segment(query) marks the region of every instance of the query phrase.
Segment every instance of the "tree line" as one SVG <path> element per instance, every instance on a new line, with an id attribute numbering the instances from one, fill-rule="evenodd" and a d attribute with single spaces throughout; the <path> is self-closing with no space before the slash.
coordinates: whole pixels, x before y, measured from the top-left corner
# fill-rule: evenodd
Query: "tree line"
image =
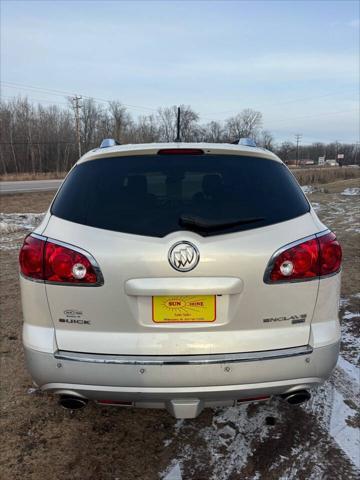
<path id="1" fill-rule="evenodd" d="M 51 172 L 67 172 L 78 158 L 78 147 L 76 131 L 75 111 L 70 98 L 66 107 L 62 108 L 56 105 L 44 106 L 40 104 L 35 105 L 26 98 L 19 98 L 0 102 L 0 174 Z M 160 108 L 152 114 L 135 117 L 118 100 L 103 105 L 90 98 L 82 99 L 79 114 L 79 124 L 82 153 L 99 146 L 103 138 L 114 138 L 124 143 L 172 142 L 176 136 L 177 106 Z M 252 109 L 246 109 L 222 122 L 214 121 L 200 124 L 200 116 L 190 106 L 181 105 L 181 141 L 188 142 L 232 143 L 242 137 L 250 137 L 255 139 L 258 145 L 273 151 L 279 155 L 284 161 L 289 162 L 297 158 L 296 145 L 290 141 L 277 144 L 271 132 L 263 128 L 262 113 Z M 319 156 L 334 158 L 339 153 L 343 153 L 347 164 L 360 164 L 358 145 L 333 143 L 325 144 L 319 142 L 299 147 L 298 158 L 317 161 Z"/>

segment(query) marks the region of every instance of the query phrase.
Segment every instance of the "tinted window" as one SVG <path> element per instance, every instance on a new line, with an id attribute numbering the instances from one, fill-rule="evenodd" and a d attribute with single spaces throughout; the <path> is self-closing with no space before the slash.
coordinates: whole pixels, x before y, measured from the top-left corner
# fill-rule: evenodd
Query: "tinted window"
<path id="1" fill-rule="evenodd" d="M 228 155 L 142 155 L 94 160 L 83 163 L 75 167 L 63 185 L 53 204 L 52 213 L 61 218 L 74 222 L 99 228 L 135 234 L 160 237 L 179 230 L 192 230 L 204 236 L 256 228 L 295 218 L 309 211 L 309 205 L 297 183 L 284 165 L 275 161 L 251 157 Z"/>

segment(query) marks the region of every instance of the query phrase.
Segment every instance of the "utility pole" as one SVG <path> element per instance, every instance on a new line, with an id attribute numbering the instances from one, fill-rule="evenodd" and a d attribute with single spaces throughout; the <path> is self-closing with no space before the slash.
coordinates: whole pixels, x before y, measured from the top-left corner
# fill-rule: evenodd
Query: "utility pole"
<path id="1" fill-rule="evenodd" d="M 76 136 L 78 148 L 78 153 L 80 159 L 81 156 L 81 140 L 80 119 L 80 109 L 82 108 L 79 102 L 83 98 L 80 96 L 74 95 L 76 96 L 72 97 L 73 106 L 75 114 L 76 130 Z"/>
<path id="2" fill-rule="evenodd" d="M 339 143 L 337 139 L 334 143 L 335 143 L 335 162 L 337 162 L 338 158 L 339 147 Z"/>
<path id="3" fill-rule="evenodd" d="M 302 138 L 302 134 L 297 134 L 295 135 L 296 143 L 296 165 L 300 164 L 299 163 L 299 144 Z"/>

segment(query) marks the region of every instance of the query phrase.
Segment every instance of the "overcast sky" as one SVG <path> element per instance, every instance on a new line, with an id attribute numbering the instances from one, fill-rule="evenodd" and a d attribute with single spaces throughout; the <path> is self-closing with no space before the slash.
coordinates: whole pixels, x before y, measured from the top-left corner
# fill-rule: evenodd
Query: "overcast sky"
<path id="1" fill-rule="evenodd" d="M 117 99 L 126 104 L 140 106 L 129 110 L 135 115 L 150 113 L 158 107 L 184 103 L 192 105 L 205 123 L 211 120 L 222 120 L 248 107 L 259 110 L 263 113 L 264 127 L 272 132 L 278 140 L 293 140 L 295 132 L 303 134 L 303 143 L 326 141 L 354 142 L 359 140 L 359 1 L 290 1 L 156 1 L 1 1 L 1 70 L 2 92 L 4 100 L 20 94 L 43 103 L 67 103 L 61 92 L 77 93 L 103 99 Z M 47 92 L 39 89 L 59 90 L 58 94 Z"/>

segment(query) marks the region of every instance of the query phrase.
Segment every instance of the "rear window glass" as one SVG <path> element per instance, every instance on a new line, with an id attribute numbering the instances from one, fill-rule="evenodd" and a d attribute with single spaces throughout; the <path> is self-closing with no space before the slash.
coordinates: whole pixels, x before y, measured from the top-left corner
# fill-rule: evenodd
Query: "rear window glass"
<path id="1" fill-rule="evenodd" d="M 74 222 L 98 228 L 133 234 L 161 237 L 178 230 L 192 230 L 203 236 L 215 235 L 266 226 L 294 218 L 309 211 L 309 205 L 300 187 L 284 165 L 275 161 L 252 157 L 228 155 L 142 155 L 114 158 L 103 158 L 82 163 L 76 166 L 65 181 L 52 206 L 52 212 L 55 216 Z"/>

